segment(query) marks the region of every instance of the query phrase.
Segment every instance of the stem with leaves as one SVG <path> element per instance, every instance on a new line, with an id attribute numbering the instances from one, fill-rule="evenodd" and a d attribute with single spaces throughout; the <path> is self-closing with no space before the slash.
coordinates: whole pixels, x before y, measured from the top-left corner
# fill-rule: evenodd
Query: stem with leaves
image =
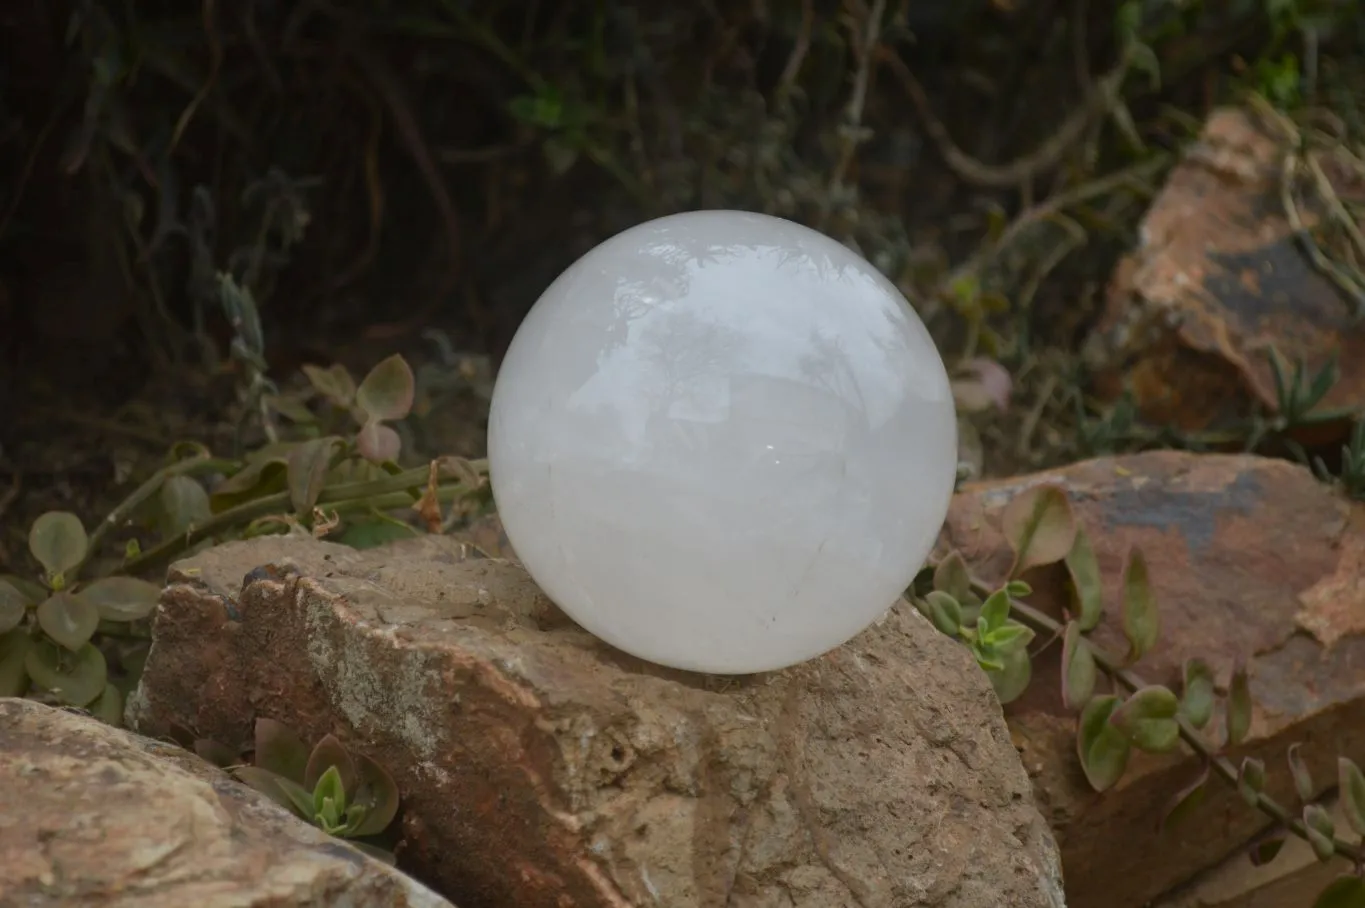
<path id="1" fill-rule="evenodd" d="M 1224 702 L 1227 741 L 1221 748 L 1203 734 L 1217 700 L 1211 668 L 1202 659 L 1189 659 L 1184 666 L 1183 695 L 1143 680 L 1132 668 L 1157 642 L 1159 621 L 1145 559 L 1137 548 L 1128 552 L 1121 582 L 1121 626 L 1130 648 L 1122 657 L 1106 651 L 1087 638 L 1102 619 L 1101 577 L 1097 557 L 1062 488 L 1046 484 L 1027 489 L 1011 499 L 1001 515 L 1001 528 L 1015 555 L 1005 582 L 994 586 L 973 575 L 955 550 L 931 561 L 931 571 L 922 573 L 910 595 L 913 603 L 941 632 L 966 644 L 986 672 L 1003 703 L 1021 696 L 1032 679 L 1032 658 L 1027 646 L 1037 637 L 1062 643 L 1062 692 L 1064 704 L 1078 712 L 1077 752 L 1089 783 L 1101 792 L 1121 779 L 1132 749 L 1167 754 L 1183 744 L 1198 756 L 1202 769 L 1197 779 L 1172 799 L 1162 825 L 1191 810 L 1212 772 L 1236 788 L 1247 803 L 1274 820 L 1274 831 L 1257 852 L 1263 861 L 1273 857 L 1288 832 L 1307 840 L 1320 861 L 1341 857 L 1352 863 L 1352 872 L 1334 881 L 1318 898 L 1314 908 L 1365 905 L 1362 846 L 1338 837 L 1327 809 L 1314 802 L 1315 786 L 1296 745 L 1289 748 L 1288 761 L 1302 808 L 1298 815 L 1264 791 L 1266 769 L 1260 760 L 1246 756 L 1238 766 L 1224 752 L 1244 742 L 1251 727 L 1252 705 L 1245 665 L 1236 664 Z M 1033 591 L 1020 577 L 1026 570 L 1051 564 L 1065 566 L 1070 602 L 1061 621 L 1024 601 Z M 1365 836 L 1365 774 L 1347 757 L 1338 758 L 1339 787 L 1347 820 L 1356 833 Z M 1095 693 L 1099 673 L 1113 680 L 1113 694 Z"/>

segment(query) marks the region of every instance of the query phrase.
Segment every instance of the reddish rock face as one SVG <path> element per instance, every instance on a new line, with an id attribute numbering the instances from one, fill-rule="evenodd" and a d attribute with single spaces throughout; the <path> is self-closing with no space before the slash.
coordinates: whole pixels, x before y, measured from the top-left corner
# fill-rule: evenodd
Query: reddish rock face
<path id="1" fill-rule="evenodd" d="M 967 655 L 903 603 L 849 644 L 801 666 L 771 675 L 718 679 L 652 667 L 610 649 L 563 618 L 514 563 L 465 559 L 468 550 L 450 539 L 430 537 L 364 553 L 310 539 L 262 539 L 221 546 L 175 565 L 155 620 L 155 642 L 139 692 L 130 700 L 129 719 L 139 729 L 157 733 L 177 724 L 227 744 L 248 742 L 256 716 L 279 719 L 311 741 L 329 732 L 390 770 L 404 796 L 399 864 L 462 904 L 482 908 L 711 908 L 911 908 L 1062 908 L 1057 856 L 986 679 Z"/>
<path id="2" fill-rule="evenodd" d="M 454 908 L 447 900 L 313 827 L 183 749 L 133 735 L 74 712 L 16 699 L 0 699 L 0 905 L 33 908 L 270 908 Z"/>
<path id="3" fill-rule="evenodd" d="M 1232 757 L 1257 756 L 1270 767 L 1270 793 L 1292 809 L 1296 804 L 1285 759 L 1287 745 L 1298 741 L 1321 791 L 1336 783 L 1336 754 L 1365 758 L 1365 510 L 1346 501 L 1303 469 L 1281 461 L 1249 457 L 1161 452 L 1085 462 L 1047 473 L 967 486 L 954 501 L 939 547 L 958 549 L 981 576 L 996 580 L 1010 567 L 1011 555 L 999 529 L 999 513 L 1013 494 L 1033 484 L 1052 481 L 1065 489 L 1092 541 L 1107 582 L 1105 620 L 1091 638 L 1117 655 L 1126 650 L 1118 620 L 1118 583 L 1125 554 L 1135 545 L 1145 552 L 1162 620 L 1159 646 L 1135 667 L 1144 680 L 1179 688 L 1182 664 L 1188 657 L 1205 657 L 1224 686 L 1237 659 L 1247 660 L 1256 707 L 1250 738 Z M 1169 799 L 1198 773 L 1193 755 L 1135 758 L 1120 785 L 1099 796 L 1087 786 L 1074 753 L 1074 717 L 1061 706 L 1059 646 L 1053 645 L 1037 658 L 1031 690 L 1006 710 L 1011 730 L 1034 783 L 1038 802 L 1059 837 L 1071 908 L 1136 908 L 1226 856 L 1268 824 L 1265 817 L 1247 808 L 1231 787 L 1213 779 L 1208 798 L 1190 819 L 1161 835 L 1156 829 Z M 1059 616 L 1064 592 L 1058 569 L 1040 569 L 1028 576 L 1037 593 L 1029 600 Z M 1224 740 L 1220 715 L 1209 729 L 1212 741 Z"/>
<path id="4" fill-rule="evenodd" d="M 1105 312 L 1086 348 L 1087 357 L 1110 394 L 1130 390 L 1141 413 L 1152 421 L 1196 431 L 1277 403 L 1268 353 L 1273 345 L 1291 365 L 1302 359 L 1310 376 L 1337 354 L 1342 378 L 1320 406 L 1359 408 L 1365 400 L 1365 333 L 1355 321 L 1352 302 L 1301 248 L 1283 202 L 1283 158 L 1290 148 L 1277 126 L 1244 109 L 1222 109 L 1213 114 L 1186 159 L 1175 167 L 1142 223 L 1139 246 L 1115 271 Z M 1365 185 L 1327 151 L 1313 151 L 1314 159 L 1341 199 L 1365 201 Z M 1296 205 L 1297 214 L 1309 230 L 1323 222 L 1323 208 L 1309 191 Z M 1311 443 L 1343 432 L 1344 424 L 1319 429 Z"/>

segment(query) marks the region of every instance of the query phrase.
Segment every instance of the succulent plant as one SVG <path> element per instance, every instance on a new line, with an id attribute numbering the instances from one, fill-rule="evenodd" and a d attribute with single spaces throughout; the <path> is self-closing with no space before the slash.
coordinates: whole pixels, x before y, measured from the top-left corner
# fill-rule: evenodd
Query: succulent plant
<path id="1" fill-rule="evenodd" d="M 275 801 L 302 819 L 333 836 L 349 840 L 356 848 L 388 864 L 394 863 L 393 853 L 366 839 L 382 835 L 396 817 L 401 797 L 392 775 L 365 754 L 352 753 L 333 735 L 327 734 L 310 749 L 296 733 L 282 723 L 268 718 L 258 718 L 255 725 L 254 750 L 251 765 L 235 765 L 235 755 L 216 741 L 197 740 L 193 747 L 202 758 L 228 769 L 239 780 Z"/>

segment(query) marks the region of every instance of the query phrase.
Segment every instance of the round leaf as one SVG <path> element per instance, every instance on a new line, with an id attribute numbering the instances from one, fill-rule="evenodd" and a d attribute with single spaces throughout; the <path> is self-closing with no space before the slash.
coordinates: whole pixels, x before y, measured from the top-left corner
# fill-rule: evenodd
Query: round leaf
<path id="1" fill-rule="evenodd" d="M 256 720 L 255 729 L 253 762 L 255 766 L 296 783 L 303 782 L 309 757 L 309 750 L 300 737 L 289 727 L 274 719 L 261 717 Z"/>
<path id="2" fill-rule="evenodd" d="M 1116 709 L 1110 718 L 1110 724 L 1128 737 L 1130 743 L 1142 750 L 1157 753 L 1169 751 L 1178 742 L 1179 728 L 1174 719 L 1179 709 L 1179 702 L 1175 694 L 1165 686 L 1150 685 L 1137 691 Z"/>
<path id="3" fill-rule="evenodd" d="M 1073 547 L 1077 526 L 1070 503 L 1062 489 L 1053 485 L 1040 485 L 1029 489 L 1015 496 L 1005 508 L 1001 518 L 1002 531 L 1015 554 L 1015 561 L 1009 576 L 1018 576 L 1032 568 L 1061 561 Z"/>
<path id="4" fill-rule="evenodd" d="M 1258 759 L 1248 757 L 1243 759 L 1240 766 L 1237 784 L 1240 795 L 1248 805 L 1254 808 L 1258 806 L 1261 793 L 1264 789 L 1266 774 L 1264 762 Z"/>
<path id="5" fill-rule="evenodd" d="M 382 463 L 396 461 L 401 451 L 401 438 L 394 429 L 372 419 L 361 428 L 356 437 L 356 447 L 364 458 L 372 463 Z"/>
<path id="6" fill-rule="evenodd" d="M 1202 729 L 1211 719 L 1215 701 L 1214 680 L 1212 670 L 1206 661 L 1196 657 L 1186 661 L 1183 668 L 1183 693 L 1181 703 L 1181 712 L 1193 727 Z"/>
<path id="7" fill-rule="evenodd" d="M 1301 742 L 1296 742 L 1288 747 L 1287 758 L 1296 790 L 1301 801 L 1307 802 L 1311 800 L 1316 792 L 1315 787 L 1310 771 L 1300 755 Z"/>
<path id="8" fill-rule="evenodd" d="M 1357 764 L 1348 758 L 1338 757 L 1339 777 L 1339 789 L 1343 812 L 1352 829 L 1359 835 L 1365 835 L 1365 776 Z"/>
<path id="9" fill-rule="evenodd" d="M 1031 680 L 1031 660 L 1026 649 L 1021 648 L 1001 655 L 1002 668 L 987 673 L 1001 705 L 1008 704 L 1023 694 Z"/>
<path id="10" fill-rule="evenodd" d="M 1078 724 L 1077 751 L 1084 772 L 1092 788 L 1101 792 L 1113 787 L 1126 769 L 1132 747 L 1124 735 L 1108 721 L 1120 704 L 1119 698 L 1110 694 L 1093 698 L 1082 711 Z"/>
<path id="11" fill-rule="evenodd" d="M 18 626 L 24 617 L 30 603 L 28 597 L 15 587 L 4 580 L 0 580 L 0 634 L 4 634 Z"/>
<path id="12" fill-rule="evenodd" d="M 74 654 L 47 640 L 37 639 L 30 643 L 24 665 L 34 684 L 56 694 L 62 701 L 75 706 L 85 707 L 102 694 L 106 688 L 107 669 L 104 657 L 98 648 L 87 642 Z"/>
<path id="13" fill-rule="evenodd" d="M 1068 572 L 1072 601 L 1071 612 L 1078 619 L 1082 632 L 1089 632 L 1097 626 L 1101 618 L 1103 609 L 1102 594 L 1102 583 L 1098 561 L 1088 537 L 1083 527 L 1078 526 L 1072 548 L 1066 556 L 1065 563 Z"/>
<path id="14" fill-rule="evenodd" d="M 1088 642 L 1082 637 L 1080 621 L 1072 621 L 1067 624 L 1063 640 L 1062 671 L 1063 701 L 1069 709 L 1081 709 L 1093 696 L 1097 678 L 1096 666 L 1093 653 Z"/>
<path id="15" fill-rule="evenodd" d="M 94 606 L 100 619 L 121 622 L 128 622 L 145 618 L 154 611 L 158 603 L 161 591 L 161 586 L 136 578 L 123 576 L 113 576 L 94 581 L 80 590 L 79 597 Z"/>
<path id="16" fill-rule="evenodd" d="M 391 775 L 375 761 L 362 754 L 355 754 L 354 758 L 358 784 L 354 802 L 366 808 L 364 818 L 352 832 L 353 836 L 366 836 L 379 834 L 387 828 L 396 816 L 400 800 L 398 788 Z"/>
<path id="17" fill-rule="evenodd" d="M 85 557 L 88 547 L 88 537 L 79 517 L 70 512 L 52 511 L 40 515 L 32 526 L 29 535 L 29 547 L 32 554 L 50 576 L 62 575 L 78 566 Z"/>
<path id="18" fill-rule="evenodd" d="M 290 452 L 287 461 L 287 481 L 292 507 L 297 515 L 306 515 L 310 513 L 321 495 L 336 451 L 342 442 L 336 435 L 306 441 Z"/>
<path id="19" fill-rule="evenodd" d="M 1155 646 L 1159 632 L 1159 616 L 1151 591 L 1145 558 L 1140 550 L 1134 549 L 1129 552 L 1122 576 L 1122 627 L 1130 646 L 1129 661 L 1137 661 Z"/>
<path id="20" fill-rule="evenodd" d="M 213 515 L 208 493 L 200 482 L 189 476 L 179 475 L 170 477 L 161 487 L 158 498 L 158 528 L 164 536 L 175 536 L 208 519 Z"/>
<path id="21" fill-rule="evenodd" d="M 384 421 L 401 419 L 408 415 L 413 403 L 415 392 L 415 377 L 409 365 L 401 355 L 395 354 L 377 364 L 363 380 L 356 393 L 356 403 L 371 421 Z"/>
<path id="22" fill-rule="evenodd" d="M 305 769 L 303 780 L 304 788 L 315 792 L 325 774 L 330 770 L 336 770 L 338 782 L 343 793 L 348 794 L 355 792 L 357 778 L 354 762 L 350 754 L 335 736 L 328 734 L 315 745 L 310 754 Z M 332 796 L 330 792 L 325 796 Z"/>
<path id="23" fill-rule="evenodd" d="M 52 640 L 71 651 L 79 650 L 89 641 L 98 627 L 100 616 L 97 607 L 80 595 L 58 590 L 37 607 L 36 614 L 38 625 Z"/>

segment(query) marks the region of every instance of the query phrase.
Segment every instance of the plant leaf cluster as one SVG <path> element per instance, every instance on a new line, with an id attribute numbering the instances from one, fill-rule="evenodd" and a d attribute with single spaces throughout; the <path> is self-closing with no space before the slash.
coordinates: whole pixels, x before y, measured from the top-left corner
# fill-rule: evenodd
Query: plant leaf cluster
<path id="1" fill-rule="evenodd" d="M 237 752 L 211 739 L 193 739 L 188 745 L 203 759 L 229 771 L 234 777 L 265 795 L 301 819 L 335 837 L 348 840 L 355 847 L 387 863 L 394 864 L 394 853 L 379 844 L 398 814 L 401 798 L 396 782 L 385 768 L 368 756 L 350 751 L 334 735 L 328 734 L 309 748 L 295 731 L 279 721 L 263 717 L 256 719 L 251 761 L 243 764 Z"/>
<path id="2" fill-rule="evenodd" d="M 1203 801 L 1211 774 L 1236 787 L 1248 804 L 1269 816 L 1274 823 L 1249 851 L 1254 862 L 1271 860 L 1290 833 L 1305 839 L 1322 862 L 1343 856 L 1352 862 L 1351 870 L 1331 883 L 1318 897 L 1313 908 L 1365 908 L 1365 879 L 1359 846 L 1339 839 L 1330 813 L 1313 798 L 1318 790 L 1296 744 L 1288 748 L 1287 761 L 1300 804 L 1293 812 L 1266 794 L 1267 769 L 1261 760 L 1246 756 L 1237 765 L 1225 754 L 1246 741 L 1253 727 L 1254 708 L 1246 664 L 1235 664 L 1225 691 L 1219 691 L 1209 662 L 1195 656 L 1184 663 L 1180 691 L 1142 681 L 1132 669 L 1159 644 L 1160 618 L 1146 557 L 1136 546 L 1126 553 L 1119 583 L 1119 625 L 1128 648 L 1121 654 L 1106 651 L 1089 637 L 1103 619 L 1104 607 L 1101 570 L 1091 542 L 1062 486 L 1044 483 L 1020 491 L 1008 502 L 1000 517 L 1001 530 L 1014 555 L 1005 581 L 993 587 L 973 577 L 961 553 L 949 551 L 918 579 L 910 599 L 938 630 L 968 646 L 1004 704 L 1020 697 L 1028 687 L 1032 673 L 1032 645 L 1042 634 L 1046 646 L 1061 638 L 1061 698 L 1076 714 L 1075 755 L 1088 783 L 1097 793 L 1111 788 L 1122 778 L 1134 751 L 1165 755 L 1185 746 L 1196 755 L 1200 766 L 1193 779 L 1171 797 L 1164 812 L 1163 829 L 1192 814 Z M 1063 567 L 1068 600 L 1061 622 L 1023 601 L 1033 592 L 1021 575 L 1048 564 Z M 1338 787 L 1349 825 L 1357 835 L 1365 835 L 1365 776 L 1354 761 L 1340 756 Z M 1219 709 L 1223 714 L 1224 739 L 1214 742 L 1205 731 Z"/>
<path id="3" fill-rule="evenodd" d="M 441 508 L 480 490 L 485 465 L 447 456 L 405 471 L 393 461 L 401 451 L 401 439 L 390 424 L 406 417 L 414 396 L 414 374 L 401 355 L 380 362 L 357 384 L 343 367 L 307 369 L 310 391 L 291 399 L 298 437 L 269 444 L 240 460 L 216 458 L 199 445 L 176 445 L 167 464 L 124 499 L 89 534 L 78 515 L 58 510 L 39 515 L 29 530 L 29 552 L 39 569 L 32 577 L 0 573 L 0 696 L 29 696 L 83 708 L 111 724 L 121 724 L 124 698 L 138 680 L 150 639 L 149 619 L 159 600 L 160 586 L 141 577 L 194 547 L 231 537 L 284 531 L 337 536 L 340 542 L 365 547 L 421 531 L 390 513 L 403 508 L 415 511 L 428 531 L 440 532 L 448 522 Z M 132 531 L 121 558 L 94 560 L 110 531 Z M 336 424 L 343 419 L 355 428 L 345 433 Z M 157 540 L 144 550 L 141 539 Z"/>

